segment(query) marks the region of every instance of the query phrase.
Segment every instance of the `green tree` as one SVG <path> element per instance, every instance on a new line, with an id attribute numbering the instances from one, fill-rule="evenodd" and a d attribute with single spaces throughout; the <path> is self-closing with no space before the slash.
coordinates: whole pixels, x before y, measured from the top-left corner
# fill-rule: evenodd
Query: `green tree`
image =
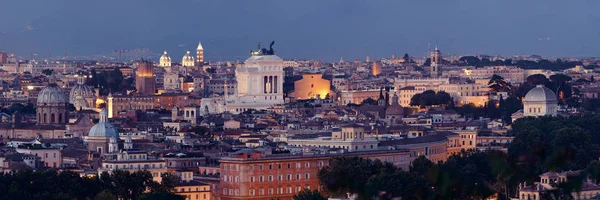
<path id="1" fill-rule="evenodd" d="M 311 191 L 307 189 L 304 189 L 297 194 L 293 196 L 293 199 L 296 200 L 327 200 L 327 198 L 325 197 L 316 190 Z"/>
<path id="2" fill-rule="evenodd" d="M 330 159 L 329 165 L 321 169 L 318 174 L 319 181 L 324 185 L 327 192 L 334 196 L 342 196 L 349 192 L 349 193 L 358 194 L 359 197 L 363 197 L 367 194 L 364 186 L 365 186 L 368 180 L 372 175 L 377 174 L 379 170 L 372 160 L 356 157 L 337 157 Z"/>
<path id="3" fill-rule="evenodd" d="M 44 69 L 43 71 L 42 69 L 42 74 L 43 74 L 47 76 L 51 76 L 53 74 L 53 70 L 51 69 Z"/>
<path id="4" fill-rule="evenodd" d="M 437 105 L 448 105 L 452 101 L 452 97 L 447 93 L 443 91 L 436 92 L 432 90 L 427 90 L 422 93 L 413 95 L 411 98 L 410 106 L 419 106 L 423 108 L 430 106 Z"/>
<path id="5" fill-rule="evenodd" d="M 549 82 L 545 75 L 541 74 L 535 74 L 528 76 L 526 79 L 526 84 L 533 85 L 533 86 L 538 85 L 544 85 Z"/>
<path id="6" fill-rule="evenodd" d="M 176 176 L 169 173 L 163 173 L 161 176 L 161 183 L 154 182 L 152 183 L 150 188 L 153 193 L 169 193 L 173 191 L 173 190 L 177 185 L 180 181 L 179 177 Z"/>
<path id="7" fill-rule="evenodd" d="M 510 94 L 510 93 L 512 90 L 512 85 L 505 80 L 502 76 L 496 75 L 494 74 L 488 83 L 490 89 L 495 92 L 506 92 Z"/>
<path id="8" fill-rule="evenodd" d="M 208 136 L 209 132 L 209 129 L 203 126 L 194 126 L 189 130 L 199 136 Z"/>
<path id="9" fill-rule="evenodd" d="M 361 105 L 368 104 L 373 105 L 377 105 L 377 100 L 375 100 L 371 98 L 368 98 L 364 100 L 361 102 Z"/>
<path id="10" fill-rule="evenodd" d="M 180 200 L 185 200 L 186 198 L 184 196 L 178 195 L 171 193 L 148 193 L 150 194 L 145 194 L 140 197 L 140 200 Z"/>
<path id="11" fill-rule="evenodd" d="M 427 58 L 423 65 L 424 66 L 429 67 L 431 64 L 431 58 Z"/>
<path id="12" fill-rule="evenodd" d="M 428 172 L 436 165 L 424 156 L 418 156 L 412 163 L 412 164 L 409 169 L 411 173 L 421 174 L 423 175 L 428 174 Z"/>
<path id="13" fill-rule="evenodd" d="M 99 193 L 94 197 L 94 200 L 113 200 L 117 199 L 114 195 L 107 191 L 103 191 Z"/>
<path id="14" fill-rule="evenodd" d="M 464 56 L 460 58 L 459 57 L 459 62 L 464 63 L 467 65 L 472 66 L 477 66 L 481 61 L 480 59 L 474 56 Z"/>
<path id="15" fill-rule="evenodd" d="M 375 199 L 392 199 L 399 197 L 402 199 L 423 199 L 429 195 L 430 195 L 430 190 L 426 181 L 422 176 L 397 169 L 393 172 L 389 173 L 384 172 L 373 176 L 368 180 L 366 187 L 368 190 L 368 196 L 377 198 Z"/>

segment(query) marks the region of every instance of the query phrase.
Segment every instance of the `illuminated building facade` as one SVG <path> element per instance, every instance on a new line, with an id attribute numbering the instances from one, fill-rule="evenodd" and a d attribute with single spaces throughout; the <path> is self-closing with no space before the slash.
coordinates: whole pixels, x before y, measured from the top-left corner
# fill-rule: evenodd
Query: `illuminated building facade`
<path id="1" fill-rule="evenodd" d="M 167 51 L 165 51 L 163 55 L 160 57 L 159 64 L 162 67 L 171 67 L 172 62 L 170 57 L 167 53 Z"/>
<path id="2" fill-rule="evenodd" d="M 294 97 L 296 100 L 313 99 L 319 97 L 323 99 L 330 93 L 331 81 L 326 79 L 322 78 L 322 74 L 314 74 L 303 74 L 302 76 L 303 78 L 294 82 Z"/>
<path id="3" fill-rule="evenodd" d="M 204 62 L 204 52 L 203 47 L 200 41 L 196 50 L 196 64 L 197 62 L 198 66 L 202 66 Z"/>
<path id="4" fill-rule="evenodd" d="M 49 84 L 43 89 L 42 89 L 38 95 L 36 107 L 37 120 L 37 124 L 52 125 L 62 125 L 67 124 L 69 118 L 67 106 L 69 102 L 67 93 L 59 86 L 56 83 L 56 78 L 53 73 L 49 80 Z"/>
<path id="5" fill-rule="evenodd" d="M 195 63 L 194 58 L 191 54 L 190 51 L 187 51 L 185 55 L 183 56 L 181 65 L 185 67 L 190 67 L 194 66 Z"/>
<path id="6" fill-rule="evenodd" d="M 155 100 L 154 96 L 146 95 L 140 95 L 134 96 L 130 95 L 116 96 L 109 94 L 107 101 L 108 117 L 111 118 L 120 116 L 120 111 L 131 110 L 142 110 L 153 109 L 155 105 L 154 104 Z"/>
<path id="7" fill-rule="evenodd" d="M 442 54 L 440 50 L 439 50 L 436 45 L 435 51 L 431 52 L 430 59 L 431 59 L 430 70 L 431 70 L 430 75 L 432 77 L 439 77 L 441 74 L 442 56 Z"/>
<path id="8" fill-rule="evenodd" d="M 239 113 L 249 109 L 262 110 L 277 104 L 283 104 L 284 100 L 283 96 L 284 70 L 283 59 L 275 55 L 265 53 L 260 50 L 256 51 L 253 51 L 251 57 L 244 62 L 244 65 L 236 68 L 235 73 L 237 84 L 237 91 L 235 95 L 229 96 L 225 96 L 227 108 L 231 113 Z"/>
<path id="9" fill-rule="evenodd" d="M 372 65 L 371 72 L 373 76 L 377 76 L 377 75 L 381 74 L 382 68 L 382 63 L 379 61 L 374 61 Z"/>
<path id="10" fill-rule="evenodd" d="M 322 168 L 329 165 L 329 159 L 334 156 L 347 156 L 351 157 L 356 156 L 371 159 L 378 159 L 384 162 L 390 162 L 397 166 L 407 169 L 409 162 L 409 152 L 403 150 L 381 151 L 370 151 L 346 153 L 328 154 L 321 154 L 308 156 L 296 155 L 271 157 L 263 155 L 259 153 L 241 153 L 237 154 L 232 157 L 228 157 L 220 159 L 221 167 L 220 182 L 215 193 L 216 199 L 224 200 L 237 199 L 269 199 L 292 200 L 293 196 L 304 189 L 315 190 L 321 190 L 318 178 L 318 171 Z"/>
<path id="11" fill-rule="evenodd" d="M 151 62 L 143 60 L 142 60 L 137 63 L 138 65 L 136 77 L 136 84 L 137 94 L 142 95 L 153 95 L 155 92 L 155 78 L 153 72 L 153 66 Z"/>

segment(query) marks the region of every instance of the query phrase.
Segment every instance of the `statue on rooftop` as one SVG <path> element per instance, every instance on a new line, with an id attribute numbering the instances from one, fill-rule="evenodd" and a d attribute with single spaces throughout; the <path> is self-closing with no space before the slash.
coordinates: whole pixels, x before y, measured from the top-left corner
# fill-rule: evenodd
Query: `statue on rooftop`
<path id="1" fill-rule="evenodd" d="M 265 48 L 261 48 L 262 43 L 260 41 L 258 44 L 258 50 L 256 51 L 251 51 L 251 55 L 274 55 L 273 45 L 274 45 L 275 41 L 272 41 L 270 45 L 268 50 Z"/>

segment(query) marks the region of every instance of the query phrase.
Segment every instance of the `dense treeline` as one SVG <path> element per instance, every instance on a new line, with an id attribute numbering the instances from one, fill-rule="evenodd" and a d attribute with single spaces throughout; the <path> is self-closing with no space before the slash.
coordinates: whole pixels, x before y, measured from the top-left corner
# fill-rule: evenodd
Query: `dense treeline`
<path id="1" fill-rule="evenodd" d="M 422 108 L 424 108 L 430 106 L 452 105 L 453 105 L 453 101 L 451 95 L 443 91 L 438 91 L 436 94 L 436 92 L 432 90 L 428 90 L 421 93 L 416 94 L 411 97 L 410 105 L 413 106 L 418 106 Z"/>
<path id="2" fill-rule="evenodd" d="M 463 65 L 479 67 L 492 66 L 503 66 L 501 65 L 513 66 L 515 65 L 520 68 L 527 69 L 534 69 L 559 70 L 563 70 L 575 67 L 577 65 L 582 65 L 582 62 L 578 61 L 564 61 L 560 59 L 553 61 L 543 59 L 538 61 L 519 60 L 514 63 L 512 59 L 500 60 L 491 61 L 487 58 L 480 59 L 474 56 L 464 56 L 458 59 L 458 65 L 464 64 Z"/>
<path id="3" fill-rule="evenodd" d="M 93 76 L 85 81 L 87 85 L 96 87 L 100 87 L 100 95 L 107 95 L 111 92 L 124 92 L 127 90 L 131 90 L 135 89 L 134 85 L 135 81 L 133 77 L 125 78 L 121 71 L 117 67 L 112 71 L 104 71 L 97 73 L 95 69 L 91 69 L 90 75 Z"/>
<path id="4" fill-rule="evenodd" d="M 82 177 L 77 173 L 69 171 L 60 172 L 52 171 L 16 171 L 0 175 L 0 199 L 38 199 L 42 200 L 75 199 L 105 200 L 124 199 L 130 200 L 145 199 L 156 199 L 159 197 L 167 197 L 167 199 L 184 199 L 183 197 L 170 193 L 178 181 L 177 177 L 170 175 L 163 176 L 163 181 L 159 183 L 153 181 L 150 172 L 146 171 L 131 172 L 116 170 L 111 174 L 104 172 L 98 177 Z"/>
<path id="5" fill-rule="evenodd" d="M 589 176 L 596 184 L 600 179 L 600 164 L 597 160 L 600 155 L 600 121 L 600 115 L 585 116 L 568 118 L 558 117 L 523 118 L 516 121 L 513 125 L 515 137 L 508 150 L 508 154 L 497 151 L 469 151 L 450 156 L 446 162 L 436 164 L 423 157 L 416 158 L 409 170 L 401 170 L 390 164 L 356 157 L 352 158 L 339 157 L 330 160 L 330 165 L 322 169 L 317 176 L 324 187 L 323 195 L 328 196 L 343 196 L 347 193 L 358 194 L 360 199 L 368 199 L 375 197 L 382 199 L 389 199 L 393 197 L 402 197 L 402 199 L 484 199 L 496 194 L 501 200 L 516 196 L 518 184 L 525 182 L 531 184 L 539 181 L 539 175 L 546 172 L 553 171 L 559 172 L 571 170 L 581 170 L 581 176 L 569 177 L 569 182 L 557 185 L 557 189 L 548 192 L 543 199 L 571 199 L 571 192 L 577 191 L 582 182 Z"/>
<path id="6" fill-rule="evenodd" d="M 470 151 L 451 156 L 446 162 L 436 164 L 421 156 L 414 161 L 412 167 L 407 171 L 400 169 L 389 163 L 383 163 L 378 160 L 372 160 L 355 157 L 339 157 L 331 159 L 329 165 L 321 170 L 318 175 L 320 181 L 324 187 L 326 196 L 343 196 L 347 193 L 357 194 L 360 199 L 369 199 L 373 197 L 380 199 L 390 199 L 398 196 L 404 199 L 458 199 L 481 198 L 489 196 L 495 192 L 493 186 L 498 183 L 495 178 L 499 173 L 500 168 L 495 166 L 505 161 L 505 154 L 494 151 L 487 152 Z"/>

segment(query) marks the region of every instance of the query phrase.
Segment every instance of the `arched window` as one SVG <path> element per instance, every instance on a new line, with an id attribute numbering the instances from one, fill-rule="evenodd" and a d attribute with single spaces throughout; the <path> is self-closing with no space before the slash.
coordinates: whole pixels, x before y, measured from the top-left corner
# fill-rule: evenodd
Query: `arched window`
<path id="1" fill-rule="evenodd" d="M 62 115 L 63 117 L 62 113 L 59 113 L 58 119 L 58 123 L 62 123 L 63 122 L 63 118 Z"/>

